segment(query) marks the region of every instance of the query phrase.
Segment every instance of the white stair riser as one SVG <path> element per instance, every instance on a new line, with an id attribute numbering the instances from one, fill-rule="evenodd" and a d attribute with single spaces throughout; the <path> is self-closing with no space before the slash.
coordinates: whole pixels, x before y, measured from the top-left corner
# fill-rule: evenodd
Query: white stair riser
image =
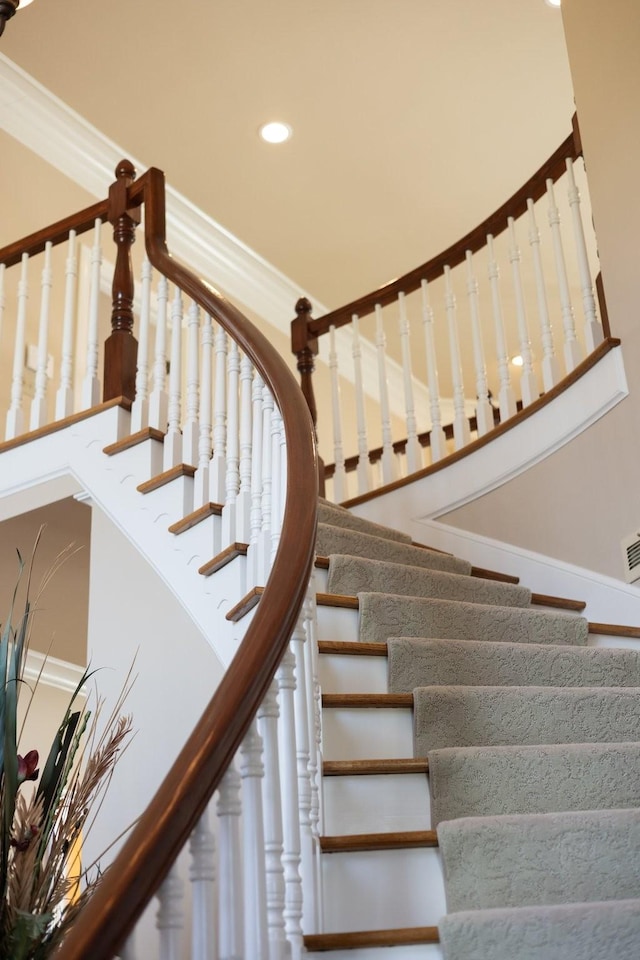
<path id="1" fill-rule="evenodd" d="M 431 829 L 430 799 L 428 780 L 426 774 L 377 774 L 373 775 L 353 775 L 324 777 L 323 782 L 323 832 L 328 835 L 341 835 L 362 833 L 392 832 Z"/>
<path id="2" fill-rule="evenodd" d="M 384 693 L 388 691 L 387 669 L 388 665 L 386 657 L 375 657 L 359 655 L 347 656 L 340 654 L 321 654 L 319 658 L 319 678 L 323 692 L 328 693 Z"/>
<path id="3" fill-rule="evenodd" d="M 325 760 L 353 760 L 360 759 L 409 758 L 413 756 L 412 710 L 408 708 L 333 708 L 323 709 L 323 756 Z"/>
<path id="4" fill-rule="evenodd" d="M 167 526 L 182 519 L 193 511 L 194 481 L 192 477 L 182 476 L 145 494 L 141 509 L 149 511 L 154 520 L 160 521 Z"/>
<path id="5" fill-rule="evenodd" d="M 588 646 L 602 648 L 617 648 L 633 650 L 640 650 L 640 640 L 634 638 L 630 638 L 602 635 L 590 635 Z"/>
<path id="6" fill-rule="evenodd" d="M 163 444 L 157 440 L 149 439 L 112 456 L 113 463 L 117 464 L 117 468 L 123 475 L 130 473 L 135 480 L 136 486 L 160 474 L 163 469 Z"/>
<path id="7" fill-rule="evenodd" d="M 411 848 L 407 849 L 322 854 L 322 866 L 324 900 L 325 932 L 341 932 L 430 925 L 436 925 L 446 911 L 443 879 L 439 850 L 431 848 Z"/>
<path id="8" fill-rule="evenodd" d="M 176 552 L 182 554 L 189 565 L 200 567 L 221 552 L 221 517 L 211 516 L 195 525 L 182 533 L 173 536 L 171 545 Z"/>
<path id="9" fill-rule="evenodd" d="M 317 610 L 318 618 L 319 640 L 355 641 L 358 639 L 358 611 L 356 610 L 319 605 Z"/>
<path id="10" fill-rule="evenodd" d="M 347 950 L 340 950 L 328 952 L 319 952 L 311 951 L 305 953 L 305 960 L 383 960 L 391 957 L 395 960 L 443 960 L 443 954 L 440 946 L 436 944 L 416 944 L 418 945 L 395 946 L 391 948 L 358 948 Z"/>

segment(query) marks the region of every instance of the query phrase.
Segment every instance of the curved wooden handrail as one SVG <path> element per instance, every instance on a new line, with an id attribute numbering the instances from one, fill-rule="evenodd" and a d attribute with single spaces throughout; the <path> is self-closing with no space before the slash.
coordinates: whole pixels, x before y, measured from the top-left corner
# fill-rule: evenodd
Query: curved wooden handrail
<path id="1" fill-rule="evenodd" d="M 131 203 L 145 202 L 145 235 L 147 252 L 152 265 L 180 287 L 225 329 L 249 356 L 271 390 L 283 418 L 287 445 L 287 487 L 285 512 L 278 551 L 259 606 L 244 639 L 212 700 L 163 782 L 57 954 L 61 960 L 107 960 L 117 953 L 188 839 L 237 750 L 265 694 L 292 633 L 304 599 L 313 560 L 317 503 L 317 464 L 313 427 L 304 399 L 287 365 L 266 338 L 227 300 L 171 257 L 165 244 L 164 179 L 162 172 L 152 168 L 130 186 L 128 196 Z"/>
<path id="2" fill-rule="evenodd" d="M 481 223 L 449 247 L 425 263 L 374 291 L 318 318 L 309 319 L 307 323 L 307 337 L 310 341 L 328 332 L 331 326 L 338 328 L 351 322 L 353 315 L 363 317 L 373 312 L 377 304 L 383 307 L 396 301 L 400 292 L 407 294 L 419 289 L 423 280 L 431 282 L 443 274 L 445 265 L 453 268 L 465 260 L 466 251 L 476 252 L 486 245 L 487 234 L 497 236 L 507 229 L 508 216 L 516 219 L 526 211 L 528 197 L 535 201 L 545 194 L 547 179 L 558 180 L 565 172 L 567 159 L 575 160 L 583 154 L 574 117 L 574 130 L 528 180 L 505 202 Z"/>

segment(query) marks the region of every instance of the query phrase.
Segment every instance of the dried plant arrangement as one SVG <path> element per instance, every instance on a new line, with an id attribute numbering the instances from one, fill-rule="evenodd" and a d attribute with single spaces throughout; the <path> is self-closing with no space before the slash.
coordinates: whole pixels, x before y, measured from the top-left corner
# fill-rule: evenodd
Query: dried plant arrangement
<path id="1" fill-rule="evenodd" d="M 70 551 L 62 551 L 44 578 L 33 605 L 30 599 L 33 559 L 40 533 L 29 564 L 25 565 L 18 553 L 19 572 L 8 614 L 0 629 L 0 957 L 16 960 L 42 960 L 51 956 L 100 880 L 99 864 L 82 866 L 79 850 L 93 823 L 119 758 L 131 735 L 131 718 L 121 713 L 130 685 L 129 678 L 109 718 L 101 718 L 102 701 L 90 712 L 82 694 L 92 674 L 86 670 L 70 700 L 42 766 L 36 746 L 21 754 L 18 708 L 21 696 L 28 698 L 27 713 L 41 677 L 31 688 L 23 678 L 34 612 L 43 589 Z"/>

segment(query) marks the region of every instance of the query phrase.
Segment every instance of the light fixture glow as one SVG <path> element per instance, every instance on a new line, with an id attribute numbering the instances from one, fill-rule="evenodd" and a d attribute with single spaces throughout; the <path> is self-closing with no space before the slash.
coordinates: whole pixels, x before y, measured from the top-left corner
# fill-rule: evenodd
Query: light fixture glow
<path id="1" fill-rule="evenodd" d="M 292 134 L 292 129 L 288 124 L 277 121 L 264 124 L 260 129 L 260 137 L 268 143 L 277 144 L 285 142 L 291 138 Z"/>
<path id="2" fill-rule="evenodd" d="M 33 0 L 20 0 L 19 6 L 19 10 L 21 10 L 33 2 Z"/>
<path id="3" fill-rule="evenodd" d="M 524 362 L 523 357 L 520 355 L 516 355 L 511 358 L 511 361 L 512 365 L 520 367 L 521 366 L 523 366 Z"/>
<path id="4" fill-rule="evenodd" d="M 555 8 L 559 8 L 561 5 L 561 0 L 545 0 L 548 6 L 554 7 Z"/>

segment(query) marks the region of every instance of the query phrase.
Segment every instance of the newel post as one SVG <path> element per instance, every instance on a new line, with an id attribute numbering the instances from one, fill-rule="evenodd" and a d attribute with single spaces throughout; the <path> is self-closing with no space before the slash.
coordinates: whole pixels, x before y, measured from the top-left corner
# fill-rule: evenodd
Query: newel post
<path id="1" fill-rule="evenodd" d="M 140 206 L 129 207 L 128 190 L 136 175 L 133 165 L 127 160 L 122 160 L 116 169 L 116 180 L 109 189 L 109 221 L 113 226 L 113 236 L 117 251 L 112 290 L 112 311 L 111 320 L 112 332 L 105 343 L 103 401 L 123 397 L 132 401 L 135 397 L 135 383 L 138 345 L 133 333 L 134 280 L 131 257 L 131 248 L 135 240 L 135 230 L 141 219 Z"/>
<path id="2" fill-rule="evenodd" d="M 312 308 L 311 304 L 307 298 L 303 297 L 296 302 L 296 316 L 291 323 L 291 335 L 292 351 L 297 359 L 297 368 L 300 374 L 302 391 L 309 407 L 317 438 L 317 409 L 314 392 L 312 376 L 315 369 L 315 357 L 318 353 L 318 338 L 309 333 L 308 325 L 312 319 L 311 314 Z M 322 497 L 325 493 L 324 472 L 324 462 L 319 458 L 319 492 Z"/>

